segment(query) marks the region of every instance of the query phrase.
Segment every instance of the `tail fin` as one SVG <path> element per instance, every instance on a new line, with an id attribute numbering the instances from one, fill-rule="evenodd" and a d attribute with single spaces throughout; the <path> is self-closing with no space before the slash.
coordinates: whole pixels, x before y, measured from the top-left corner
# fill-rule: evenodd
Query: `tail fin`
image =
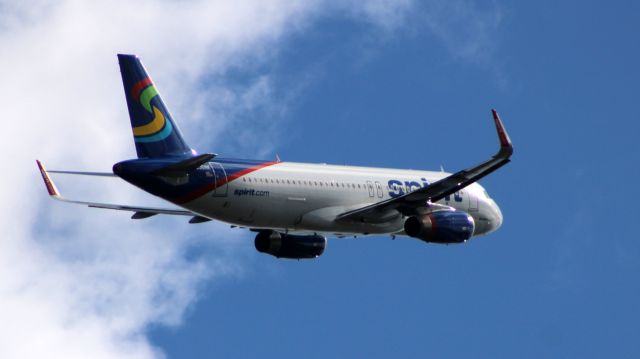
<path id="1" fill-rule="evenodd" d="M 118 54 L 119 62 L 128 108 L 138 158 L 153 158 L 171 156 L 181 156 L 191 154 L 191 150 L 182 137 L 168 110 L 141 62 L 137 56 L 131 55 Z"/>

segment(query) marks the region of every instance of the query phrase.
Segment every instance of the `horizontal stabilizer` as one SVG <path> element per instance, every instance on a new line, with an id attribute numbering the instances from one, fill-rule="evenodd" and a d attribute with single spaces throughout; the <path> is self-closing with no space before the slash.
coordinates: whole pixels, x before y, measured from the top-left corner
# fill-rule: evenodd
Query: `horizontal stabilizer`
<path id="1" fill-rule="evenodd" d="M 184 174 L 195 169 L 214 158 L 217 155 L 208 153 L 189 158 L 180 162 L 173 164 L 167 166 L 154 171 L 153 173 L 157 175 L 174 176 L 179 176 Z"/>

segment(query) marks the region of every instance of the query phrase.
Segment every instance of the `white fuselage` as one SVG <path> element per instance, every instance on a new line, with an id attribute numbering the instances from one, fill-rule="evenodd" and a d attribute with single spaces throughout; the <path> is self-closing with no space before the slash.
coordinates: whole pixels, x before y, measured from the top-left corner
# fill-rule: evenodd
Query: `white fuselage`
<path id="1" fill-rule="evenodd" d="M 450 175 L 444 172 L 422 171 L 283 162 L 279 162 L 233 179 L 224 185 L 182 206 L 200 215 L 243 227 L 301 232 L 314 232 L 340 236 L 347 235 L 380 234 L 403 235 L 404 216 L 394 210 L 374 220 L 368 221 L 336 220 L 336 215 L 413 191 Z M 473 235 L 486 234 L 498 228 L 502 222 L 502 216 L 498 207 L 479 184 L 475 183 L 436 203 L 469 213 L 477 224 Z"/>

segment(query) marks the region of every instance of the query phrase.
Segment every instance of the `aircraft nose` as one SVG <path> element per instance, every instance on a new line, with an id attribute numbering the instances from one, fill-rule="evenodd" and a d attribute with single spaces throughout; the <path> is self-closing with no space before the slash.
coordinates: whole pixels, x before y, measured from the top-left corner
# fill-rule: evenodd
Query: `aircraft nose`
<path id="1" fill-rule="evenodd" d="M 485 235 L 493 232 L 500 228 L 503 222 L 503 217 L 502 213 L 500 209 L 493 199 L 488 197 L 483 200 L 481 207 L 481 211 L 479 217 L 476 221 L 474 235 Z"/>
<path id="2" fill-rule="evenodd" d="M 494 202 L 493 202 L 491 207 L 493 214 L 492 212 L 493 217 L 492 221 L 491 221 L 493 225 L 492 226 L 491 231 L 494 231 L 501 227 L 501 226 L 503 222 L 503 215 L 498 205 Z"/>

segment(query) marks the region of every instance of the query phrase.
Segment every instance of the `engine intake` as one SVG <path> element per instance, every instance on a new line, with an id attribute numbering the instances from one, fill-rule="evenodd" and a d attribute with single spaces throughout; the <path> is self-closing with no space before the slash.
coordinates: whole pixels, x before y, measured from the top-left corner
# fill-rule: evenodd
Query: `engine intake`
<path id="1" fill-rule="evenodd" d="M 279 258 L 301 259 L 316 258 L 323 254 L 327 242 L 325 237 L 317 235 L 295 235 L 285 234 L 269 230 L 260 232 L 256 235 L 255 242 L 255 247 L 260 252 L 269 254 Z"/>
<path id="2" fill-rule="evenodd" d="M 404 228 L 406 234 L 412 237 L 420 239 L 427 242 L 444 244 L 455 243 L 461 243 L 467 240 L 474 234 L 475 224 L 473 217 L 464 212 L 452 211 L 438 211 L 422 216 L 414 216 L 410 217 L 405 221 Z"/>

